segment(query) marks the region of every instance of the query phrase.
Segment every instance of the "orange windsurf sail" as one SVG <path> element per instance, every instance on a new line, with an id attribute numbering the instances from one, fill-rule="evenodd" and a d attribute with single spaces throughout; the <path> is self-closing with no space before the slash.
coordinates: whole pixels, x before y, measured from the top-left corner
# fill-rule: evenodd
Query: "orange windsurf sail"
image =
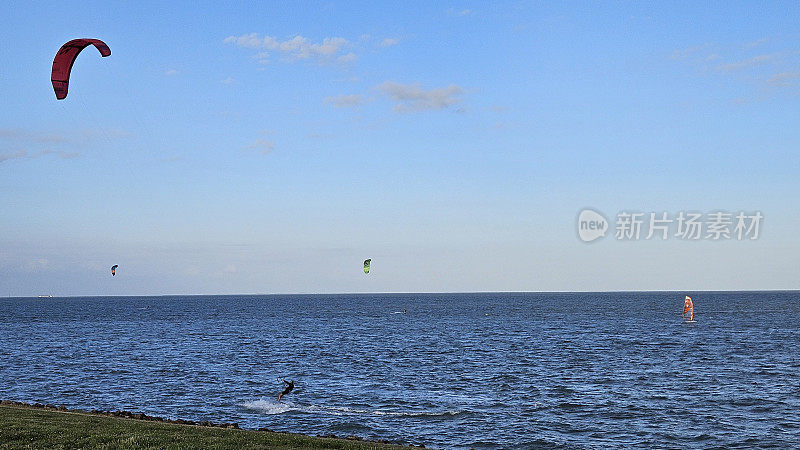
<path id="1" fill-rule="evenodd" d="M 685 295 L 685 302 L 684 306 L 683 313 L 682 315 L 685 317 L 688 311 L 689 313 L 689 321 L 693 320 L 693 303 L 691 297 L 687 295 L 686 297 Z"/>

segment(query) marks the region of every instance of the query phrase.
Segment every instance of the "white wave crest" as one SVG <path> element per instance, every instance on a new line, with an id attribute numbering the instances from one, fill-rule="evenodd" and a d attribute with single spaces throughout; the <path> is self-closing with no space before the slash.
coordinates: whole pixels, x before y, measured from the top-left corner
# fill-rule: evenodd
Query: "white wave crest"
<path id="1" fill-rule="evenodd" d="M 287 402 L 278 402 L 274 400 L 262 398 L 254 401 L 241 404 L 242 407 L 269 415 L 280 414 L 292 411 L 340 416 L 351 415 L 361 416 L 366 415 L 396 416 L 405 417 L 431 417 L 454 416 L 468 412 L 463 409 L 443 411 L 401 411 L 381 409 L 369 410 L 338 406 L 316 405 L 304 405 L 289 401 Z"/>
<path id="2" fill-rule="evenodd" d="M 294 410 L 299 410 L 300 408 L 292 402 L 278 402 L 273 400 L 262 399 L 242 404 L 241 406 L 248 409 L 258 411 L 269 415 L 280 414 Z"/>

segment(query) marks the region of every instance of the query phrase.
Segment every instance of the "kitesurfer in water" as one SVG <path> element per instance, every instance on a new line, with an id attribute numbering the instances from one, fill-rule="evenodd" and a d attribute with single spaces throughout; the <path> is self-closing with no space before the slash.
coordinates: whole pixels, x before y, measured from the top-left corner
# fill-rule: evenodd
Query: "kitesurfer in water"
<path id="1" fill-rule="evenodd" d="M 284 379 L 280 379 L 287 385 L 286 387 L 278 396 L 277 401 L 280 402 L 283 396 L 288 394 L 294 389 L 294 385 L 293 380 L 288 381 L 288 382 Z"/>

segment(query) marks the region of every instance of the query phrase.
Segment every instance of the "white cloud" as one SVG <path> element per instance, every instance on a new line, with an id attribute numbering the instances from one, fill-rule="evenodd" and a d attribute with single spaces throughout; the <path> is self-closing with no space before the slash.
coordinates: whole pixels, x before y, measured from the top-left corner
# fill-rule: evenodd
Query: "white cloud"
<path id="1" fill-rule="evenodd" d="M 674 51 L 670 56 L 672 60 L 679 60 L 700 69 L 705 74 L 713 73 L 719 77 L 731 78 L 755 90 L 752 97 L 748 96 L 732 100 L 736 104 L 767 100 L 774 95 L 786 94 L 795 97 L 797 92 L 792 92 L 799 83 L 795 80 L 800 79 L 800 72 L 797 68 L 797 51 L 786 49 L 770 53 L 762 51 L 755 54 L 752 50 L 767 45 L 777 47 L 787 45 L 780 42 L 773 42 L 773 38 L 762 38 L 746 43 L 729 44 L 724 46 L 709 43 Z M 794 46 L 794 42 L 788 45 Z"/>
<path id="2" fill-rule="evenodd" d="M 180 72 L 178 70 L 174 69 L 170 69 L 165 72 L 165 75 L 170 76 L 176 75 Z"/>
<path id="3" fill-rule="evenodd" d="M 761 55 L 757 56 L 744 60 L 732 63 L 726 64 L 721 65 L 716 67 L 717 70 L 723 72 L 730 72 L 752 67 L 753 67 L 767 63 L 775 59 L 778 54 L 772 54 L 768 55 Z"/>
<path id="4" fill-rule="evenodd" d="M 280 45 L 273 37 L 268 36 L 262 37 L 264 38 L 259 37 L 257 33 L 252 33 L 247 35 L 243 35 L 238 37 L 234 36 L 229 36 L 222 41 L 225 43 L 231 43 L 241 47 L 260 49 L 258 48 L 274 49 Z"/>
<path id="5" fill-rule="evenodd" d="M 347 39 L 337 37 L 335 38 L 325 38 L 322 44 L 312 44 L 309 46 L 304 46 L 308 43 L 304 42 L 300 47 L 303 51 L 310 54 L 329 55 L 337 53 L 343 46 L 347 44 Z"/>
<path id="6" fill-rule="evenodd" d="M 21 150 L 13 153 L 1 154 L 0 155 L 0 163 L 10 160 L 24 158 L 28 156 L 27 152 L 25 150 Z"/>
<path id="7" fill-rule="evenodd" d="M 379 45 L 384 48 L 393 46 L 399 44 L 400 41 L 399 38 L 386 38 L 381 41 Z"/>
<path id="8" fill-rule="evenodd" d="M 74 135 L 71 139 L 60 133 L 33 131 L 17 129 L 0 129 L 0 142 L 4 141 L 6 142 L 15 141 L 44 144 L 54 144 L 67 143 L 74 140 Z"/>
<path id="9" fill-rule="evenodd" d="M 778 86 L 785 86 L 789 85 L 791 81 L 795 79 L 800 78 L 800 71 L 788 71 L 776 74 L 769 78 L 767 82 L 769 85 Z"/>
<path id="10" fill-rule="evenodd" d="M 743 50 L 748 50 L 756 47 L 759 46 L 764 43 L 769 39 L 766 38 L 763 38 L 747 43 L 742 46 Z"/>
<path id="11" fill-rule="evenodd" d="M 271 141 L 264 139 L 256 139 L 253 143 L 246 147 L 248 149 L 253 149 L 257 150 L 262 154 L 268 154 L 273 150 L 275 145 L 273 141 Z"/>
<path id="12" fill-rule="evenodd" d="M 349 95 L 342 95 L 329 97 L 325 98 L 324 102 L 332 105 L 337 108 L 348 107 L 353 107 L 361 105 L 363 102 L 363 96 L 359 94 L 351 94 Z"/>
<path id="13" fill-rule="evenodd" d="M 447 14 L 453 16 L 466 16 L 471 15 L 475 12 L 470 9 L 465 9 L 457 10 L 454 8 L 450 8 L 447 10 Z"/>
<path id="14" fill-rule="evenodd" d="M 457 104 L 461 102 L 461 96 L 465 93 L 462 88 L 453 84 L 447 87 L 425 90 L 418 84 L 404 84 L 388 81 L 376 87 L 383 92 L 396 102 L 394 110 L 398 112 L 405 112 L 427 110 L 441 110 Z"/>
<path id="15" fill-rule="evenodd" d="M 102 129 L 71 131 L 63 133 L 35 131 L 20 129 L 0 129 L 0 163 L 14 159 L 36 158 L 51 155 L 63 159 L 72 159 L 81 155 L 76 150 L 102 138 L 107 141 L 115 138 L 126 137 L 130 134 L 121 130 L 106 130 Z"/>
<path id="16" fill-rule="evenodd" d="M 267 64 L 269 61 L 270 52 L 260 52 L 253 55 L 252 58 L 256 60 L 260 64 Z"/>
<path id="17" fill-rule="evenodd" d="M 4 128 L 5 129 L 0 129 L 0 138 L 4 139 L 19 138 L 22 134 L 20 130 L 16 129 Z"/>
<path id="18" fill-rule="evenodd" d="M 285 41 L 281 41 L 271 36 L 260 36 L 256 32 L 239 36 L 230 36 L 224 39 L 224 43 L 246 48 L 261 50 L 254 57 L 261 62 L 265 62 L 273 51 L 282 54 L 290 59 L 315 59 L 321 63 L 335 59 L 341 62 L 347 62 L 354 59 L 355 54 L 351 57 L 346 55 L 337 59 L 333 57 L 341 52 L 349 43 L 345 38 L 337 37 L 328 37 L 317 43 L 311 42 L 308 38 L 298 35 Z"/>
<path id="19" fill-rule="evenodd" d="M 33 155 L 35 156 L 50 155 L 54 155 L 61 159 L 71 159 L 75 158 L 79 156 L 79 152 L 70 152 L 55 150 L 45 150 Z"/>
<path id="20" fill-rule="evenodd" d="M 337 62 L 342 63 L 350 63 L 356 60 L 358 58 L 357 57 L 354 53 L 350 52 L 350 53 L 343 55 L 342 55 L 337 58 Z"/>
<path id="21" fill-rule="evenodd" d="M 69 152 L 57 150 L 44 150 L 33 153 L 30 153 L 25 150 L 20 150 L 12 153 L 0 154 L 0 163 L 14 159 L 35 158 L 48 155 L 53 155 L 61 159 L 72 159 L 79 156 L 79 152 Z"/>

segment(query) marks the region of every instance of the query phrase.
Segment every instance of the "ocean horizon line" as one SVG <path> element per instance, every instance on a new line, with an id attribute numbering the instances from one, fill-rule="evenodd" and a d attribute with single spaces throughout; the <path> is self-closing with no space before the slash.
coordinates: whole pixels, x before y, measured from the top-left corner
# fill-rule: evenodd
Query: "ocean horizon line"
<path id="1" fill-rule="evenodd" d="M 30 295 L 9 295 L 0 298 L 90 298 L 96 297 L 111 298 L 142 297 L 232 297 L 281 296 L 332 296 L 355 295 L 459 295 L 482 294 L 598 294 L 621 293 L 733 293 L 737 292 L 746 293 L 773 292 L 800 293 L 800 288 L 796 289 L 688 289 L 682 290 L 678 289 L 672 290 L 657 289 L 651 290 L 557 290 L 537 291 L 399 291 L 377 292 L 337 292 L 317 293 L 313 292 L 281 293 L 212 293 L 190 294 L 115 294 L 111 295 L 99 294 L 71 295 L 52 295 L 48 294 Z"/>

